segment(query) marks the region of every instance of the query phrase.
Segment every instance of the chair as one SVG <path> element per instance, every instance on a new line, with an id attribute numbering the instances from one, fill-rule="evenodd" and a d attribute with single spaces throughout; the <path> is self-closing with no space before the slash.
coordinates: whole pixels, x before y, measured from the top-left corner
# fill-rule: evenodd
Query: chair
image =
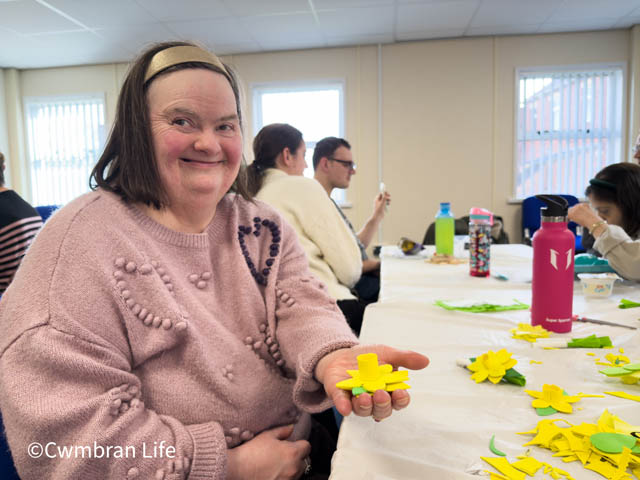
<path id="1" fill-rule="evenodd" d="M 0 416 L 0 477 L 4 480 L 20 480 L 15 468 L 13 461 L 6 439 L 4 432 L 4 427 L 2 423 L 2 419 Z"/>
<path id="2" fill-rule="evenodd" d="M 44 224 L 49 217 L 50 217 L 52 213 L 60 207 L 59 205 L 48 205 L 44 206 L 36 206 L 35 209 L 42 218 Z"/>
<path id="3" fill-rule="evenodd" d="M 540 227 L 540 209 L 546 205 L 545 203 L 534 196 L 530 196 L 523 200 L 522 205 L 522 225 L 523 243 L 530 245 L 534 234 Z M 582 231 L 582 227 L 574 222 L 569 222 L 568 227 L 575 236 L 575 250 L 577 254 L 585 251 L 582 246 L 581 241 Z M 578 204 L 579 200 L 574 195 L 561 194 L 557 194 L 566 199 L 569 207 Z"/>

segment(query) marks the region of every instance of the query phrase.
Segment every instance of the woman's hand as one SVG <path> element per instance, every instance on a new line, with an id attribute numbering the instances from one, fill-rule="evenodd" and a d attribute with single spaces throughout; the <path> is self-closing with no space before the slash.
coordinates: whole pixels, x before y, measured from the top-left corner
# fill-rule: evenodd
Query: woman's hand
<path id="1" fill-rule="evenodd" d="M 579 224 L 584 227 L 588 228 L 595 223 L 604 220 L 598 216 L 598 214 L 586 203 L 580 203 L 569 208 L 568 212 L 568 216 L 569 220 Z"/>
<path id="2" fill-rule="evenodd" d="M 228 464 L 227 469 L 227 479 L 232 480 L 287 480 L 300 478 L 304 472 L 306 467 L 305 459 L 309 456 L 311 449 L 309 442 L 302 440 L 292 442 L 287 440 L 293 430 L 293 424 L 264 431 L 249 441 L 235 448 L 228 450 L 227 457 Z"/>
<path id="3" fill-rule="evenodd" d="M 354 398 L 350 392 L 337 388 L 335 384 L 348 378 L 347 369 L 358 369 L 357 356 L 364 353 L 377 353 L 379 364 L 391 364 L 395 369 L 400 366 L 414 370 L 424 369 L 429 363 L 428 357 L 416 352 L 399 350 L 394 348 L 382 345 L 360 345 L 347 349 L 337 350 L 325 356 L 318 362 L 315 372 L 315 377 L 323 384 L 328 396 L 332 399 L 337 410 L 344 416 L 349 415 L 352 411 L 359 416 L 371 416 L 378 421 L 390 416 L 393 409 L 398 410 L 407 407 L 410 401 L 410 396 L 406 390 L 396 390 L 390 395 L 387 391 L 379 390 L 372 395 L 366 393 Z"/>

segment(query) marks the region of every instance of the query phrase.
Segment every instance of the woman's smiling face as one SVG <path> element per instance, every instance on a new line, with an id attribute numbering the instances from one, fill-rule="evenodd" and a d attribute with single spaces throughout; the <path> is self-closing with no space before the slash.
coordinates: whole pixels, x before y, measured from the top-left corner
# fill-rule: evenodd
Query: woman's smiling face
<path id="1" fill-rule="evenodd" d="M 237 176 L 242 158 L 242 136 L 235 97 L 230 84 L 224 75 L 206 69 L 186 69 L 160 76 L 151 83 L 147 95 L 155 160 L 161 181 L 169 199 L 169 207 L 182 204 L 188 206 L 216 205 L 231 187 Z"/>

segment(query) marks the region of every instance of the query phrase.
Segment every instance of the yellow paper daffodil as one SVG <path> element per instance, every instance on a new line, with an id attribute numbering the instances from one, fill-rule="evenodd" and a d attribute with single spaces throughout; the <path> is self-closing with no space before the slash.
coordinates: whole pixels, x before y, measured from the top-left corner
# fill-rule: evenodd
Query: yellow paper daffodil
<path id="1" fill-rule="evenodd" d="M 407 389 L 411 387 L 403 382 L 408 379 L 408 370 L 393 371 L 393 367 L 390 364 L 378 365 L 378 358 L 376 354 L 372 353 L 358 355 L 357 359 L 359 370 L 347 370 L 347 372 L 352 378 L 341 381 L 336 384 L 337 387 L 344 390 L 350 390 L 355 394 L 367 392 L 372 393 L 378 390 L 384 390 L 389 392 L 400 389 Z"/>
<path id="2" fill-rule="evenodd" d="M 517 328 L 511 329 L 512 336 L 513 338 L 525 340 L 533 343 L 539 338 L 548 338 L 550 332 L 542 327 L 541 325 L 532 326 L 532 325 L 524 323 L 520 323 Z"/>
<path id="3" fill-rule="evenodd" d="M 596 364 L 600 365 L 616 367 L 617 366 L 621 366 L 631 363 L 628 357 L 624 355 L 618 355 L 610 353 L 605 356 L 607 362 L 596 361 Z"/>
<path id="4" fill-rule="evenodd" d="M 572 408 L 571 403 L 574 403 L 580 400 L 580 396 L 571 396 L 563 394 L 563 389 L 555 385 L 544 384 L 541 392 L 530 390 L 526 390 L 524 391 L 536 399 L 532 401 L 532 406 L 535 408 L 546 408 L 551 407 L 560 412 L 567 413 L 572 413 Z"/>
<path id="5" fill-rule="evenodd" d="M 478 383 L 482 382 L 488 378 L 492 383 L 497 384 L 503 377 L 508 370 L 516 365 L 517 361 L 511 358 L 512 354 L 505 349 L 502 349 L 497 352 L 490 351 L 476 358 L 474 362 L 466 368 L 475 373 L 470 377 Z"/>

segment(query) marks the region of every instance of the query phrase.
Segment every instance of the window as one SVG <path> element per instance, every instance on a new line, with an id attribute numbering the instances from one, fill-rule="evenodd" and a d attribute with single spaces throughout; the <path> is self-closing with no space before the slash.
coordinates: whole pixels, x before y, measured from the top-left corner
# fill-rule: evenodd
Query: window
<path id="1" fill-rule="evenodd" d="M 328 136 L 344 137 L 343 92 L 343 83 L 339 82 L 332 83 L 296 85 L 261 85 L 253 87 L 254 113 L 254 137 L 263 126 L 273 123 L 288 123 L 302 132 L 307 149 L 305 158 L 308 166 L 303 175 L 313 179 L 313 154 L 316 142 Z M 345 190 L 334 189 L 332 196 L 337 203 L 343 206 L 346 202 Z"/>
<path id="2" fill-rule="evenodd" d="M 89 175 L 103 148 L 105 136 L 105 111 L 103 95 L 87 95 L 89 96 L 66 97 L 26 98 L 25 103 L 32 204 L 37 205 L 62 205 L 89 190 Z"/>
<path id="3" fill-rule="evenodd" d="M 600 68 L 573 68 L 559 71 L 531 70 L 523 69 L 517 71 L 517 97 L 516 156 L 514 196 L 519 199 L 542 193 L 561 193 L 582 197 L 589 180 L 601 169 L 607 165 L 622 161 L 622 132 L 624 87 L 622 66 L 616 65 Z"/>

